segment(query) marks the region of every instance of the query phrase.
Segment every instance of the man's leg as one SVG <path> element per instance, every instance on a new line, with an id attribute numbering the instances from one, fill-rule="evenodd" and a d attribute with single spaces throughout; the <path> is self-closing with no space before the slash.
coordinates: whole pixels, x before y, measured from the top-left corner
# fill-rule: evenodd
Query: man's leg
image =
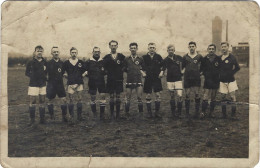
<path id="1" fill-rule="evenodd" d="M 142 91 L 143 91 L 141 86 L 140 86 L 136 88 L 137 97 L 138 103 L 138 109 L 140 114 L 143 114 L 143 108 L 142 95 Z"/>
<path id="2" fill-rule="evenodd" d="M 182 108 L 182 100 L 183 102 L 182 97 L 182 90 L 178 89 L 180 90 L 177 90 L 177 102 L 178 116 L 180 117 L 181 116 Z"/>
<path id="3" fill-rule="evenodd" d="M 66 97 L 62 97 L 61 100 L 61 107 L 60 105 L 62 112 L 62 121 L 64 122 L 68 122 L 67 115 L 67 102 Z"/>
<path id="4" fill-rule="evenodd" d="M 82 115 L 82 94 L 81 96 L 82 92 L 83 91 L 78 91 L 76 92 L 77 98 L 77 119 L 78 121 L 82 121 L 83 120 Z"/>
<path id="5" fill-rule="evenodd" d="M 74 109 L 73 98 L 73 94 L 71 93 L 68 94 L 69 98 L 69 102 L 68 107 L 70 116 L 70 120 L 74 120 Z"/>
<path id="6" fill-rule="evenodd" d="M 126 88 L 126 94 L 125 105 L 125 109 L 126 115 L 129 115 L 130 103 L 131 99 L 132 89 L 130 88 Z"/>
<path id="7" fill-rule="evenodd" d="M 109 101 L 110 106 L 111 120 L 114 120 L 114 93 L 110 93 L 110 103 Z"/>
<path id="8" fill-rule="evenodd" d="M 105 109 L 106 103 L 105 93 L 100 93 L 100 120 L 104 120 Z"/>
<path id="9" fill-rule="evenodd" d="M 170 96 L 170 105 L 172 114 L 172 118 L 175 119 L 177 117 L 176 110 L 175 94 L 174 92 L 176 91 L 172 90 L 169 90 Z"/>
<path id="10" fill-rule="evenodd" d="M 121 95 L 122 94 L 118 93 L 116 95 L 116 119 L 120 119 L 120 113 L 121 99 Z"/>
<path id="11" fill-rule="evenodd" d="M 200 116 L 201 119 L 205 117 L 206 116 L 207 106 L 208 108 L 208 103 L 209 95 L 211 95 L 211 89 L 204 89 L 203 99 L 202 104 L 202 110 Z"/>
<path id="12" fill-rule="evenodd" d="M 222 112 L 222 117 L 225 119 L 227 117 L 226 112 L 226 103 L 227 105 L 226 100 L 226 95 L 228 95 L 223 93 L 221 94 L 222 102 L 221 100 Z"/>
<path id="13" fill-rule="evenodd" d="M 151 105 L 152 101 L 151 94 L 149 93 L 147 94 L 146 95 L 146 104 L 147 108 L 148 118 L 152 118 L 153 117 L 152 113 L 152 109 Z"/>
<path id="14" fill-rule="evenodd" d="M 160 113 L 160 103 L 161 99 L 160 92 L 155 92 L 155 117 L 160 118 L 162 117 Z"/>
<path id="15" fill-rule="evenodd" d="M 217 89 L 212 89 L 211 92 L 210 109 L 210 110 L 209 116 L 210 118 L 214 116 L 212 114 L 214 111 L 216 103 L 216 99 Z"/>
<path id="16" fill-rule="evenodd" d="M 199 113 L 200 101 L 200 92 L 199 94 L 200 88 L 199 87 L 195 87 L 193 88 L 195 95 L 195 114 L 194 118 L 198 118 L 199 117 Z"/>
<path id="17" fill-rule="evenodd" d="M 54 104 L 53 106 L 54 102 L 54 99 L 49 99 L 48 104 L 48 109 L 50 116 L 50 117 L 53 121 L 55 119 L 54 114 Z"/>
<path id="18" fill-rule="evenodd" d="M 92 93 L 90 94 L 91 102 L 91 109 L 95 120 L 96 119 L 97 119 L 96 105 L 96 94 Z"/>
<path id="19" fill-rule="evenodd" d="M 230 93 L 231 99 L 232 99 L 231 114 L 231 118 L 233 118 L 233 120 L 236 116 L 236 95 L 235 91 L 231 92 Z"/>
<path id="20" fill-rule="evenodd" d="M 190 97 L 191 89 L 189 88 L 185 88 L 185 104 L 186 116 L 188 119 L 190 115 L 189 115 L 190 101 Z"/>
<path id="21" fill-rule="evenodd" d="M 29 126 L 33 125 L 35 122 L 35 118 L 36 104 L 36 96 L 30 96 L 29 112 L 30 116 L 30 122 Z"/>
<path id="22" fill-rule="evenodd" d="M 39 107 L 40 119 L 40 123 L 43 124 L 45 123 L 45 95 L 39 95 Z"/>

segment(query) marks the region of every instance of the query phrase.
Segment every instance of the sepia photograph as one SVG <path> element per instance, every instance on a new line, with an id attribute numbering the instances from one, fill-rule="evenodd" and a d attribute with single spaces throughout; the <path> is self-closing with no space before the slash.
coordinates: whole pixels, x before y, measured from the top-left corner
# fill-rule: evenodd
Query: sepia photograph
<path id="1" fill-rule="evenodd" d="M 2 167 L 252 167 L 257 164 L 259 155 L 259 113 L 259 5 L 252 1 L 6 1 L 2 3 L 1 44 L 1 161 Z"/>

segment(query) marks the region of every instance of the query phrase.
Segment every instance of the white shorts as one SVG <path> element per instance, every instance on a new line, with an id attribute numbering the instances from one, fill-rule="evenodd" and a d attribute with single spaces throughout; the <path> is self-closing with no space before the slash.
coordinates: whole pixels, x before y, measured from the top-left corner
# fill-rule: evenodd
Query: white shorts
<path id="1" fill-rule="evenodd" d="M 236 80 L 235 81 L 228 83 L 226 83 L 220 82 L 219 92 L 225 94 L 227 94 L 234 91 L 238 90 L 238 88 Z"/>
<path id="2" fill-rule="evenodd" d="M 178 95 L 181 96 L 182 96 L 183 86 L 183 85 L 182 81 L 178 81 L 174 82 L 167 82 L 167 87 L 169 91 L 173 91 L 176 90 Z"/>
<path id="3" fill-rule="evenodd" d="M 68 86 L 67 90 L 69 94 L 73 94 L 77 91 L 82 91 L 83 89 L 83 84 L 75 84 L 71 85 L 68 85 Z"/>
<path id="4" fill-rule="evenodd" d="M 28 95 L 31 96 L 46 95 L 46 86 L 40 87 L 30 87 L 29 85 L 28 91 Z"/>

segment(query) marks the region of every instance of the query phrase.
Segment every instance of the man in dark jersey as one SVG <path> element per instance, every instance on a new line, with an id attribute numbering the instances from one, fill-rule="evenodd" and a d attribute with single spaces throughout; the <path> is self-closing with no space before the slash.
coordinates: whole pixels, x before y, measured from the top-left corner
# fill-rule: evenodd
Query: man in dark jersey
<path id="1" fill-rule="evenodd" d="M 36 101 L 37 97 L 39 97 L 39 105 L 40 123 L 43 124 L 45 123 L 45 105 L 46 85 L 47 76 L 46 66 L 46 62 L 44 58 L 42 56 L 44 50 L 42 46 L 41 47 L 40 45 L 35 47 L 35 50 L 33 56 L 33 60 L 29 61 L 26 67 L 25 75 L 29 77 L 30 79 L 28 91 L 28 95 L 30 96 L 30 103 L 29 108 L 30 118 L 30 122 L 29 126 L 33 126 L 35 122 Z"/>
<path id="2" fill-rule="evenodd" d="M 106 103 L 105 93 L 106 93 L 105 81 L 104 77 L 105 73 L 104 63 L 102 59 L 100 59 L 100 48 L 98 47 L 94 47 L 93 50 L 93 57 L 89 60 L 86 63 L 86 70 L 88 75 L 89 81 L 88 80 L 89 91 L 91 98 L 91 107 L 95 120 L 97 116 L 96 111 L 96 95 L 97 91 L 99 92 L 100 96 L 100 120 L 104 120 L 104 115 Z"/>
<path id="3" fill-rule="evenodd" d="M 65 61 L 63 65 L 63 66 L 65 73 L 64 75 L 67 79 L 67 83 L 68 87 L 67 91 L 69 96 L 69 102 L 68 107 L 72 123 L 74 123 L 74 112 L 73 95 L 76 94 L 77 110 L 77 118 L 79 121 L 83 120 L 82 115 L 82 94 L 84 81 L 83 83 L 83 77 L 85 76 L 86 72 L 85 73 L 86 70 L 84 66 L 84 61 L 77 59 L 78 51 L 76 48 L 72 47 L 70 50 L 71 59 Z"/>
<path id="4" fill-rule="evenodd" d="M 228 51 L 229 47 L 229 43 L 227 42 L 222 42 L 221 45 L 222 53 L 221 57 L 220 70 L 220 85 L 219 92 L 221 93 L 222 97 L 222 108 L 223 118 L 226 118 L 226 101 L 225 103 L 226 97 L 229 93 L 230 94 L 232 101 L 231 113 L 231 117 L 232 119 L 236 119 L 236 90 L 238 90 L 237 82 L 236 81 L 234 76 L 236 72 L 240 71 L 240 67 L 235 57 Z"/>
<path id="5" fill-rule="evenodd" d="M 161 56 L 162 55 L 157 54 L 156 51 L 156 47 L 155 43 L 149 43 L 148 46 L 148 52 L 147 54 L 143 56 L 144 65 L 145 69 L 144 70 L 146 74 L 144 84 L 144 93 L 146 93 L 146 102 L 148 114 L 148 117 L 151 118 L 152 116 L 151 104 L 152 100 L 152 99 L 151 95 L 153 91 L 155 94 L 155 117 L 160 118 L 161 118 L 160 111 L 159 113 L 160 107 L 160 93 L 162 90 L 162 86 L 161 79 L 163 76 L 162 66 L 163 60 Z"/>
<path id="6" fill-rule="evenodd" d="M 185 97 L 185 103 L 186 113 L 186 117 L 190 118 L 189 117 L 190 98 L 192 91 L 195 95 L 195 113 L 194 118 L 198 118 L 199 117 L 200 97 L 199 93 L 200 93 L 201 80 L 200 77 L 200 67 L 201 61 L 203 57 L 199 54 L 196 51 L 196 43 L 192 41 L 190 41 L 188 46 L 189 50 L 189 54 L 188 52 L 183 58 L 184 78 Z"/>
<path id="7" fill-rule="evenodd" d="M 116 119 L 119 119 L 120 117 L 120 113 L 121 95 L 120 95 L 123 91 L 123 65 L 125 58 L 124 54 L 118 53 L 117 54 L 118 42 L 113 40 L 109 42 L 109 48 L 111 49 L 111 53 L 106 55 L 103 59 L 104 61 L 104 66 L 107 72 L 107 85 L 106 85 L 108 93 L 110 94 L 110 106 L 111 118 L 113 121 L 114 117 L 114 107 L 116 103 Z M 116 95 L 116 102 L 114 99 Z"/>
<path id="8" fill-rule="evenodd" d="M 66 94 L 63 82 L 63 77 L 64 73 L 63 62 L 60 60 L 59 55 L 59 51 L 58 47 L 52 47 L 51 52 L 51 53 L 53 57 L 50 61 L 47 62 L 47 72 L 48 76 L 47 85 L 47 98 L 49 99 L 48 108 L 51 119 L 55 119 L 54 114 L 54 108 L 53 101 L 57 94 L 59 98 L 60 98 L 62 102 L 61 106 L 62 114 L 62 118 L 63 122 L 67 122 L 67 116 L 66 118 L 67 110 Z"/>
<path id="9" fill-rule="evenodd" d="M 164 59 L 163 66 L 164 74 L 167 70 L 167 76 L 166 78 L 168 90 L 169 90 L 171 98 L 170 103 L 172 114 L 173 119 L 175 119 L 179 117 L 181 113 L 182 109 L 182 93 L 183 89 L 182 76 L 182 57 L 178 55 L 174 54 L 175 50 L 175 49 L 174 45 L 170 44 L 167 48 L 168 56 Z M 177 101 L 177 108 L 178 112 L 176 114 L 176 99 Z M 176 96 L 177 98 L 177 99 L 175 98 Z"/>
<path id="10" fill-rule="evenodd" d="M 131 52 L 131 54 L 130 56 L 125 58 L 124 65 L 124 70 L 127 74 L 126 89 L 126 94 L 125 111 L 127 116 L 129 116 L 130 103 L 132 92 L 132 90 L 136 89 L 135 90 L 137 94 L 138 107 L 140 116 L 141 118 L 143 114 L 142 89 L 142 76 L 146 75 L 145 74 L 142 69 L 143 69 L 143 59 L 137 55 L 138 45 L 137 43 L 130 43 L 129 47 Z"/>
<path id="11" fill-rule="evenodd" d="M 204 91 L 202 105 L 202 111 L 200 117 L 200 118 L 204 118 L 205 117 L 207 113 L 206 112 L 208 106 L 208 102 L 210 99 L 210 111 L 208 117 L 212 117 L 212 114 L 214 110 L 215 106 L 215 100 L 218 88 L 219 88 L 219 75 L 220 61 L 221 61 L 220 57 L 215 54 L 216 50 L 216 45 L 214 44 L 210 44 L 208 47 L 208 54 L 204 57 L 203 58 L 201 62 L 201 72 L 203 75 L 205 79 L 204 82 L 204 87 L 203 85 Z"/>

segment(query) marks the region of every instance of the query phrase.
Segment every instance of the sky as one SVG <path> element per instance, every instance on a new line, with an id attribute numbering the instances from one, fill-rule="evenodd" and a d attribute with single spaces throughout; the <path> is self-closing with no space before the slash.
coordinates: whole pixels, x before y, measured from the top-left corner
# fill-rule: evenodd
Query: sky
<path id="1" fill-rule="evenodd" d="M 52 46 L 58 46 L 62 55 L 69 55 L 69 50 L 72 46 L 77 48 L 79 52 L 79 56 L 85 57 L 91 53 L 94 46 L 100 47 L 102 54 L 110 52 L 108 45 L 109 40 L 117 40 L 119 43 L 118 52 L 125 52 L 129 51 L 128 45 L 132 42 L 137 42 L 139 45 L 139 51 L 147 51 L 147 43 L 154 42 L 157 46 L 157 52 L 162 55 L 167 55 L 166 47 L 170 44 L 174 44 L 177 51 L 183 52 L 187 52 L 188 41 L 196 41 L 198 50 L 206 50 L 207 46 L 212 42 L 212 20 L 215 16 L 219 16 L 223 21 L 223 26 L 222 39 L 225 40 L 225 20 L 229 20 L 229 41 L 231 45 L 237 45 L 238 42 L 248 42 L 251 37 L 249 30 L 253 26 L 255 26 L 257 18 L 255 10 L 257 10 L 256 4 L 250 1 L 244 2 L 229 2 L 225 1 L 219 2 L 184 2 L 171 2 L 167 1 L 161 2 L 124 2 L 120 1 L 108 2 L 84 2 L 82 1 L 74 2 L 22 1 L 5 2 L 2 6 L 2 46 L 8 48 L 8 51 L 19 52 L 24 54 L 31 55 L 36 45 L 41 45 L 45 48 L 44 56 L 50 56 L 50 51 Z"/>

